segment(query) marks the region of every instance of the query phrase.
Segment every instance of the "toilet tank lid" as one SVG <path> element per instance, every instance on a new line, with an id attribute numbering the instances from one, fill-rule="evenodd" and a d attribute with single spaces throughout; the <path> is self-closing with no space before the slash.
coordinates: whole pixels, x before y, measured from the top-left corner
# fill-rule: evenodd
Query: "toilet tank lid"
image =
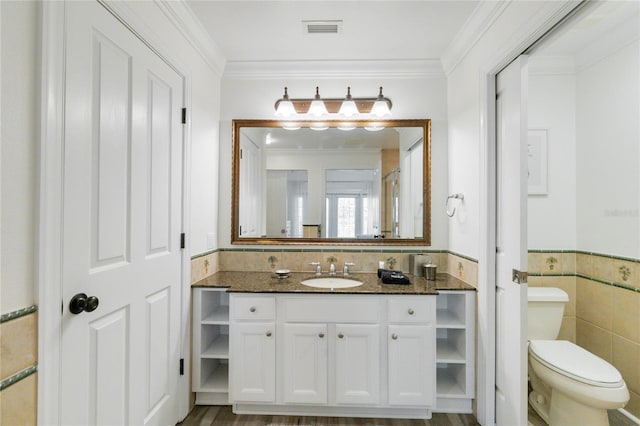
<path id="1" fill-rule="evenodd" d="M 568 294 L 560 288 L 546 287 L 528 287 L 528 301 L 535 302 L 568 302 L 569 300 Z"/>

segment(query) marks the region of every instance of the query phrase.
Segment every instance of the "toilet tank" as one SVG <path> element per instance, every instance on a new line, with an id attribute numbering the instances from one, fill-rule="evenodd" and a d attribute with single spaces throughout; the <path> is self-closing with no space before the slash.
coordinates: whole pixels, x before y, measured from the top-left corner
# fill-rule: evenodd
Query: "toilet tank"
<path id="1" fill-rule="evenodd" d="M 555 340 L 558 335 L 562 321 L 565 304 L 569 301 L 568 294 L 561 289 L 550 287 L 528 287 L 528 329 L 527 336 L 528 340 Z"/>

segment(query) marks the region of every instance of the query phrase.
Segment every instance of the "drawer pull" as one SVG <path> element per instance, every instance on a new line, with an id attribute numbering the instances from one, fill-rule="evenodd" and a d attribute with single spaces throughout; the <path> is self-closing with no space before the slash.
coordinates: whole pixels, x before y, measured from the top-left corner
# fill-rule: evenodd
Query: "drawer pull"
<path id="1" fill-rule="evenodd" d="M 342 339 L 343 337 L 344 339 L 344 334 L 343 333 L 339 333 L 338 336 L 338 338 Z"/>
<path id="2" fill-rule="evenodd" d="M 415 314 L 414 313 L 414 310 L 411 308 L 408 309 L 408 314 L 411 315 Z"/>
<path id="3" fill-rule="evenodd" d="M 392 337 L 393 340 L 397 340 L 398 339 L 398 335 L 395 333 L 393 333 L 391 337 Z"/>
<path id="4" fill-rule="evenodd" d="M 272 332 L 271 331 L 267 331 L 266 334 L 267 337 L 271 337 L 272 336 Z"/>
<path id="5" fill-rule="evenodd" d="M 251 306 L 249 310 L 253 313 L 254 312 L 256 312 L 256 308 L 255 306 Z"/>
<path id="6" fill-rule="evenodd" d="M 320 338 L 324 338 L 325 334 L 322 332 L 320 332 L 319 335 Z"/>

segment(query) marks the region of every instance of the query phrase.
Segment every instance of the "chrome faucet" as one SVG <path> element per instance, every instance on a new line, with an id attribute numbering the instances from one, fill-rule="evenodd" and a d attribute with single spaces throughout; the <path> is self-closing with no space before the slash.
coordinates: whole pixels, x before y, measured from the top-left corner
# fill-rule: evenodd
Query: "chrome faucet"
<path id="1" fill-rule="evenodd" d="M 355 266 L 355 263 L 351 262 L 346 262 L 344 263 L 343 272 L 343 276 L 347 277 L 348 276 L 350 275 L 349 268 L 349 266 Z"/>
<path id="2" fill-rule="evenodd" d="M 321 263 L 319 262 L 312 262 L 309 264 L 316 267 L 315 274 L 317 276 L 321 276 L 322 274 Z"/>
<path id="3" fill-rule="evenodd" d="M 331 262 L 330 264 L 329 271 L 329 276 L 336 276 L 336 268 L 335 263 Z"/>

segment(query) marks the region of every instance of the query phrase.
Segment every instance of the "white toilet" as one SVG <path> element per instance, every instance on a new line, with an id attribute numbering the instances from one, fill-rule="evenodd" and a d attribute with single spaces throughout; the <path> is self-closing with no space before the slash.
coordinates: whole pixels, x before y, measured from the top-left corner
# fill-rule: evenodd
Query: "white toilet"
<path id="1" fill-rule="evenodd" d="M 528 295 L 529 378 L 533 390 L 529 396 L 529 403 L 548 425 L 609 425 L 607 410 L 621 408 L 629 401 L 629 393 L 621 374 L 611 364 L 569 341 L 555 340 L 558 335 L 563 316 L 564 306 L 569 300 L 567 293 L 558 288 L 540 287 L 529 287 Z"/>

